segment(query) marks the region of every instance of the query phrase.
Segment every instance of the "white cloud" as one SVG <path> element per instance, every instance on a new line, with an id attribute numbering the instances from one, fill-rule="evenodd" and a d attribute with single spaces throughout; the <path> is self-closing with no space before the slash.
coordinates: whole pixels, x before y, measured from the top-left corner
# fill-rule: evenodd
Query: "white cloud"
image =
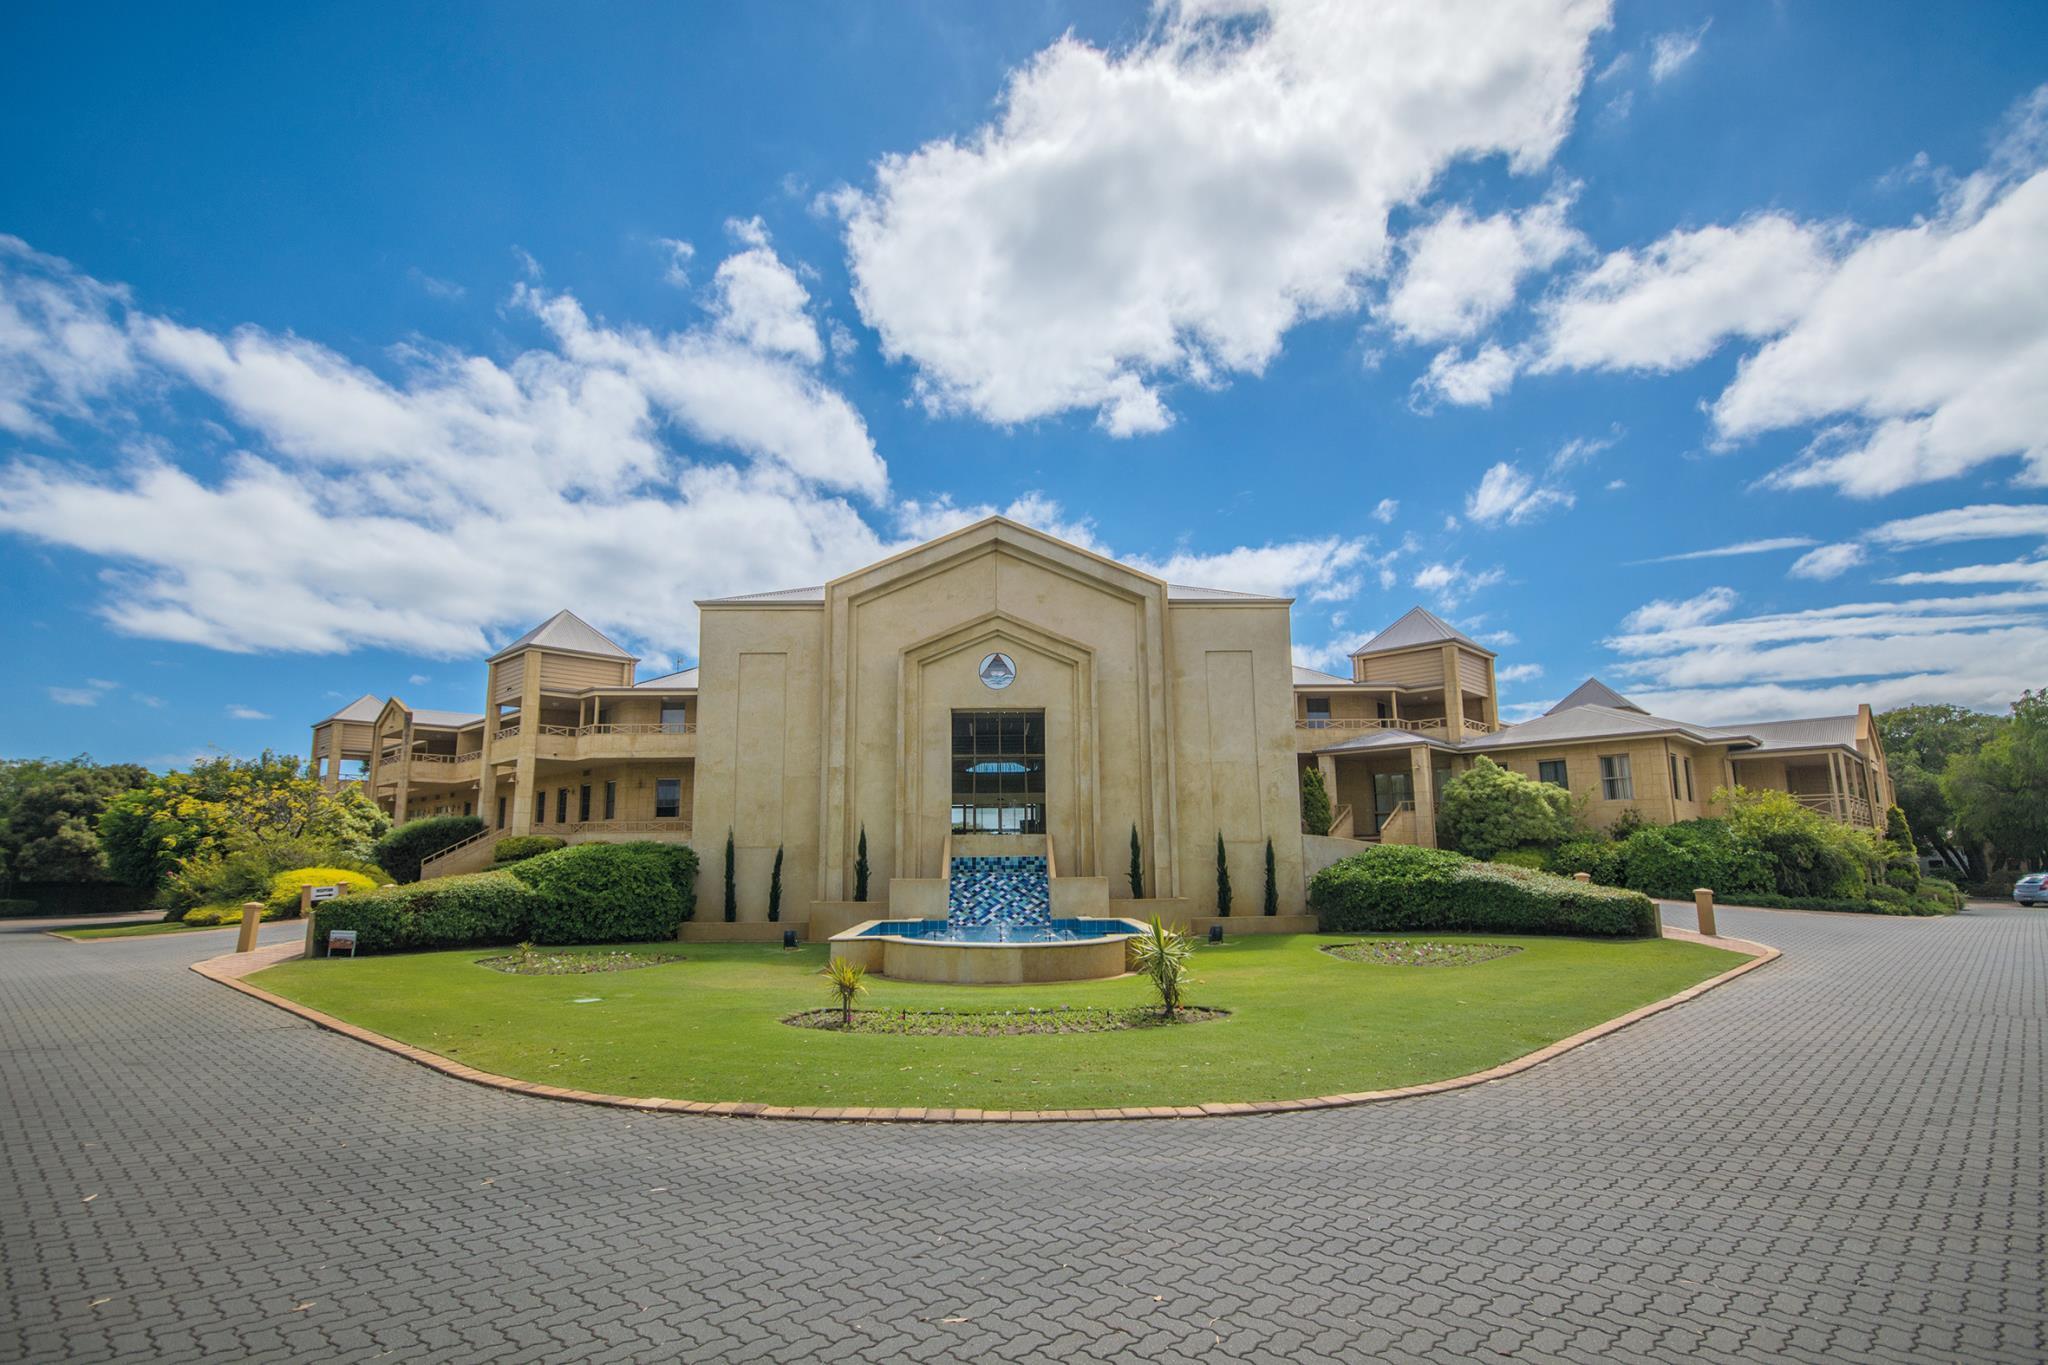
<path id="1" fill-rule="evenodd" d="M 1712 587 L 1692 598 L 1677 601 L 1658 599 L 1639 607 L 1624 619 L 1623 630 L 1632 632 L 1680 630 L 1700 625 L 1732 610 L 1737 600 L 1737 594 L 1727 587 Z"/>
<path id="2" fill-rule="evenodd" d="M 408 681 L 410 685 L 424 685 L 431 682 L 431 677 L 423 674 L 415 673 L 409 676 Z"/>
<path id="3" fill-rule="evenodd" d="M 1653 83 L 1660 83 L 1672 76 L 1691 61 L 1700 49 L 1704 36 L 1711 24 L 1711 18 L 1696 29 L 1674 31 L 1657 36 L 1653 41 L 1649 71 Z"/>
<path id="4" fill-rule="evenodd" d="M 93 402 L 133 378 L 138 365 L 129 339 L 115 315 L 126 302 L 126 292 L 80 275 L 65 262 L 36 252 L 20 239 L 0 233 L 0 429 L 26 436 L 51 437 L 53 418 L 83 416 Z"/>
<path id="5" fill-rule="evenodd" d="M 747 248 L 722 262 L 715 273 L 713 310 L 720 331 L 739 340 L 756 352 L 790 355 L 813 365 L 822 361 L 825 352 L 816 325 L 806 311 L 810 296 L 795 274 L 770 248 L 766 229 L 759 218 L 727 225 Z"/>
<path id="6" fill-rule="evenodd" d="M 1454 206 L 1403 239 L 1403 262 L 1379 315 L 1404 340 L 1431 343 L 1470 338 L 1492 324 L 1513 301 L 1521 281 L 1531 273 L 1549 269 L 1566 254 L 1583 246 L 1583 238 L 1567 221 L 1570 196 L 1559 193 L 1524 211 L 1475 219 L 1464 206 Z"/>
<path id="7" fill-rule="evenodd" d="M 1528 368 L 1536 372 L 1598 368 L 1669 372 L 1698 362 L 1729 338 L 1772 336 L 1796 320 L 1823 287 L 1830 267 L 1827 233 L 1778 213 L 1758 214 L 1732 227 L 1716 226 L 1673 232 L 1642 250 L 1617 250 L 1588 271 L 1573 278 L 1541 305 L 1537 355 Z"/>
<path id="8" fill-rule="evenodd" d="M 1620 438 L 1623 432 L 1617 423 L 1609 436 L 1601 438 L 1574 437 L 1561 445 L 1551 458 L 1548 468 L 1551 475 L 1559 475 L 1581 464 L 1589 462 L 1600 453 L 1612 447 Z"/>
<path id="9" fill-rule="evenodd" d="M 51 700 L 60 705 L 79 707 L 95 707 L 102 698 L 117 687 L 116 683 L 100 679 L 88 679 L 84 687 L 49 686 L 45 690 Z"/>
<path id="10" fill-rule="evenodd" d="M 1440 400 L 1461 406 L 1487 406 L 1512 385 L 1517 365 L 1515 357 L 1499 345 L 1488 342 L 1467 359 L 1456 347 L 1446 348 L 1434 356 L 1426 372 L 1415 381 L 1410 404 L 1425 412 Z"/>
<path id="11" fill-rule="evenodd" d="M 1506 572 L 1499 567 L 1467 572 L 1463 558 L 1452 563 L 1433 562 L 1422 567 L 1411 579 L 1411 586 L 1431 594 L 1441 607 L 1452 608 L 1475 593 L 1504 581 Z"/>
<path id="12" fill-rule="evenodd" d="M 1832 580 L 1845 572 L 1866 562 L 1868 554 L 1862 544 L 1853 541 L 1823 545 L 1800 556 L 1787 570 L 1790 577 L 1820 581 Z"/>
<path id="13" fill-rule="evenodd" d="M 2048 504 L 1974 504 L 1885 522 L 1869 532 L 1871 538 L 1892 547 L 1912 547 L 1962 542 L 1973 540 L 2048 536 Z"/>
<path id="14" fill-rule="evenodd" d="M 1572 495 L 1560 489 L 1540 486 L 1511 462 L 1497 462 L 1486 471 L 1477 487 L 1466 498 L 1464 508 L 1467 519 L 1482 525 L 1520 524 L 1539 517 L 1552 508 L 1568 509 L 1575 503 Z"/>
<path id="15" fill-rule="evenodd" d="M 458 283 L 434 276 L 413 266 L 408 272 L 410 278 L 430 297 L 447 302 L 460 301 L 466 294 L 466 289 Z"/>
<path id="16" fill-rule="evenodd" d="M 910 360 L 926 406 L 1008 424 L 1081 409 L 1114 434 L 1158 431 L 1172 420 L 1159 390 L 1177 381 L 1211 384 L 1264 369 L 1298 321 L 1356 310 L 1366 281 L 1386 271 L 1389 210 L 1419 200 L 1452 161 L 1500 155 L 1518 172 L 1545 166 L 1571 122 L 1590 35 L 1608 20 L 1606 0 L 1544 0 L 1503 10 L 1476 2 L 1359 6 L 1276 0 L 1262 6 L 1165 1 L 1143 39 L 1113 54 L 1066 36 L 1013 73 L 994 121 L 965 138 L 937 141 L 878 163 L 872 189 L 838 194 L 858 306 L 890 357 Z"/>
<path id="17" fill-rule="evenodd" d="M 1743 556 L 1811 547 L 1817 543 L 1813 538 L 1800 536 L 1757 539 L 1720 546 L 1662 556 L 1640 562 L 1651 563 L 1678 562 L 1714 558 Z"/>
<path id="18" fill-rule="evenodd" d="M 1906 572 L 1886 579 L 1887 583 L 1906 585 L 1931 585 L 1935 584 L 1964 585 L 2003 583 L 2031 584 L 2048 587 L 2048 558 L 1988 564 L 1958 566 L 1943 570 Z"/>
<path id="19" fill-rule="evenodd" d="M 1849 603 L 1805 611 L 1719 619 L 1624 622 L 1624 633 L 1606 642 L 1623 658 L 1616 669 L 1632 698 L 1654 713 L 1714 724 L 1797 715 L 1844 714 L 1865 702 L 1878 709 L 1910 703 L 1948 703 L 1997 711 L 2048 673 L 2048 589 Z"/>
<path id="20" fill-rule="evenodd" d="M 1391 524 L 1397 514 L 1400 505 L 1398 500 L 1391 498 L 1381 498 L 1375 506 L 1372 512 L 1374 518 L 1384 524 Z"/>
<path id="21" fill-rule="evenodd" d="M 270 714 L 243 704 L 231 704 L 226 707 L 226 712 L 232 718 L 244 720 L 269 720 L 273 718 Z"/>
<path id="22" fill-rule="evenodd" d="M 1540 664 L 1532 663 L 1521 663 L 1498 668 L 1496 672 L 1497 683 L 1506 686 L 1543 677 L 1544 669 Z"/>
<path id="23" fill-rule="evenodd" d="M 668 256 L 663 275 L 664 282 L 679 288 L 687 288 L 690 282 L 689 267 L 695 255 L 695 247 L 686 240 L 658 237 L 654 241 Z"/>

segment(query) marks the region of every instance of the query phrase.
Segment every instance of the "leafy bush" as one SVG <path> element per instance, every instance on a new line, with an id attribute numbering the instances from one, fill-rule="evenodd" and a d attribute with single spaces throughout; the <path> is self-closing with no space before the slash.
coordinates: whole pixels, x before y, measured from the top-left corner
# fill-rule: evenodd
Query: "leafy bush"
<path id="1" fill-rule="evenodd" d="M 1619 885 L 1622 880 L 1621 845 L 1599 835 L 1581 835 L 1566 840 L 1552 849 L 1545 865 L 1546 870 L 1567 876 L 1580 872 L 1587 872 L 1594 882 L 1605 885 Z"/>
<path id="2" fill-rule="evenodd" d="M 495 844 L 493 851 L 493 862 L 500 865 L 520 861 L 565 847 L 565 841 L 554 836 L 536 835 L 515 835 L 502 838 Z"/>
<path id="3" fill-rule="evenodd" d="M 1885 834 L 1882 843 L 1885 883 L 1910 893 L 1921 885 L 1922 876 L 1915 841 L 1903 811 L 1899 806 L 1893 805 L 1887 809 Z"/>
<path id="4" fill-rule="evenodd" d="M 346 886 L 352 894 L 376 889 L 380 882 L 374 877 L 348 868 L 329 866 L 303 868 L 280 873 L 272 879 L 265 901 L 265 919 L 291 918 L 298 913 L 301 889 L 311 886 Z"/>
<path id="5" fill-rule="evenodd" d="M 240 832 L 228 836 L 223 851 L 191 856 L 166 879 L 156 899 L 175 918 L 187 918 L 192 907 L 231 905 L 235 910 L 248 901 L 268 901 L 277 875 L 297 869 L 324 867 L 342 869 L 366 878 L 365 886 L 383 880 L 379 867 L 352 857 L 338 841 L 319 836 Z"/>
<path id="6" fill-rule="evenodd" d="M 317 951 L 324 954 L 331 930 L 355 930 L 358 952 L 520 943 L 529 937 L 529 927 L 546 906 L 546 899 L 509 872 L 492 871 L 383 888 L 322 903 L 314 911 Z"/>
<path id="7" fill-rule="evenodd" d="M 222 903 L 190 908 L 180 916 L 184 924 L 203 927 L 228 926 L 240 925 L 244 906 L 240 903 Z M 279 916 L 270 915 L 267 908 L 261 917 L 266 922 Z"/>
<path id="8" fill-rule="evenodd" d="M 481 832 L 485 826 L 483 820 L 475 816 L 438 816 L 410 821 L 392 830 L 375 844 L 371 857 L 399 884 L 410 884 L 420 880 L 422 863 L 427 859 Z"/>
<path id="9" fill-rule="evenodd" d="M 1841 898 L 1784 896 L 1771 893 L 1744 894 L 1736 908 L 1748 907 L 1853 913 L 1906 915 L 1922 917 L 1952 913 L 1961 907 L 1956 898 L 1937 891 L 1932 893 L 1902 893 L 1893 888 L 1880 887 L 1872 898 Z"/>
<path id="10" fill-rule="evenodd" d="M 1318 836 L 1328 836 L 1333 820 L 1332 801 L 1319 767 L 1310 766 L 1303 769 L 1300 781 L 1301 786 L 1300 799 L 1305 832 Z"/>
<path id="11" fill-rule="evenodd" d="M 22 899 L 0 899 L 0 918 L 21 917 L 28 917 L 37 914 L 37 902 Z"/>
<path id="12" fill-rule="evenodd" d="M 507 872 L 535 891 L 540 900 L 527 937 L 538 943 L 590 943 L 671 938 L 692 913 L 697 857 L 687 846 L 635 842 L 616 844 L 591 843 L 562 848 L 512 865 Z"/>
<path id="13" fill-rule="evenodd" d="M 1498 864 L 1540 871 L 1549 870 L 1550 854 L 1540 847 L 1526 847 L 1506 850 L 1495 855 L 1492 861 Z"/>
<path id="14" fill-rule="evenodd" d="M 1695 889 L 1705 887 L 1727 897 L 1774 889 L 1773 875 L 1761 851 L 1737 838 L 1724 820 L 1699 819 L 1666 826 L 1643 826 L 1620 845 L 1620 884 L 1653 896 L 1678 899 L 1688 899 Z"/>
<path id="15" fill-rule="evenodd" d="M 1864 899 L 1869 886 L 1882 879 L 1883 863 L 1874 841 L 1803 806 L 1785 792 L 1753 791 L 1739 787 L 1715 793 L 1727 810 L 1727 824 L 1736 839 L 1756 849 L 1763 858 L 1773 883 L 1766 889 L 1783 896 L 1852 900 Z"/>
<path id="16" fill-rule="evenodd" d="M 1517 867 L 1476 862 L 1449 851 L 1386 844 L 1351 856 L 1319 872 L 1310 885 L 1310 903 L 1324 932 L 1419 930 L 1568 934 L 1609 937 L 1655 937 L 1662 931 L 1655 903 L 1640 893 L 1578 882 L 1549 873 Z"/>
<path id="17" fill-rule="evenodd" d="M 1444 784 L 1437 821 L 1450 845 L 1474 858 L 1485 859 L 1507 849 L 1533 845 L 1553 845 L 1570 834 L 1571 797 L 1563 788 L 1535 781 L 1480 756 L 1469 769 Z"/>

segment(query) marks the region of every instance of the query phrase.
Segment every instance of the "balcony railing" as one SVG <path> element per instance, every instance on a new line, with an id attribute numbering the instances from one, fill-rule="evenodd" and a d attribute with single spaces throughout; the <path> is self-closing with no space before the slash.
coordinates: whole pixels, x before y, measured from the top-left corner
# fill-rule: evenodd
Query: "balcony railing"
<path id="1" fill-rule="evenodd" d="M 693 832 L 689 818 L 671 818 L 632 820 L 597 820 L 573 822 L 565 828 L 568 833 L 574 835 L 630 834 L 664 833 L 688 839 Z"/>
<path id="2" fill-rule="evenodd" d="M 1853 796 L 1837 796 L 1829 794 L 1809 794 L 1791 793 L 1792 799 L 1799 804 L 1822 814 L 1858 825 L 1871 825 L 1874 821 L 1873 807 L 1866 799 Z"/>
<path id="3" fill-rule="evenodd" d="M 521 727 L 517 723 L 498 729 L 494 734 L 494 739 L 498 741 L 504 741 L 517 738 L 521 731 Z"/>
<path id="4" fill-rule="evenodd" d="M 1368 718 L 1312 717 L 1296 719 L 1296 729 L 1310 730 L 1359 731 L 1377 729 L 1398 729 L 1414 731 L 1439 730 L 1445 728 L 1442 719 L 1411 720 L 1387 718 Z"/>
<path id="5" fill-rule="evenodd" d="M 413 764 L 440 765 L 455 765 L 472 764 L 480 761 L 481 755 L 480 750 L 467 753 L 456 754 L 415 753 L 412 757 Z"/>
<path id="6" fill-rule="evenodd" d="M 599 723 L 576 726 L 566 725 L 541 725 L 538 732 L 544 736 L 567 737 L 579 737 L 597 735 L 682 735 L 695 733 L 696 727 L 694 723 Z"/>

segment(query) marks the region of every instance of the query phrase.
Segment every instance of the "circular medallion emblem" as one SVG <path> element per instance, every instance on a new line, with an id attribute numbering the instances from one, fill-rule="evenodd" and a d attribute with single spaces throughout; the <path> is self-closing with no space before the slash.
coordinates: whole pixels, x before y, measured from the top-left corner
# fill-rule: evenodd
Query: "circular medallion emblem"
<path id="1" fill-rule="evenodd" d="M 1016 672 L 1014 661 L 1006 653 L 996 652 L 986 656 L 979 665 L 978 676 L 985 686 L 993 690 L 1002 690 L 1015 682 Z"/>

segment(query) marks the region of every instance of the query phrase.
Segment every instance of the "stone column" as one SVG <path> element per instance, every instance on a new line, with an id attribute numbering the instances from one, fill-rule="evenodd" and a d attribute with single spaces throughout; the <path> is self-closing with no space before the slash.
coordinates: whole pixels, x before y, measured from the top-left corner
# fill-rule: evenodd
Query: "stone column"
<path id="1" fill-rule="evenodd" d="M 1457 647 L 1451 643 L 1442 647 L 1444 690 L 1444 703 L 1446 736 L 1453 743 L 1460 742 L 1463 732 L 1464 706 L 1458 668 Z"/>
<path id="2" fill-rule="evenodd" d="M 1424 847 L 1437 847 L 1437 834 L 1435 820 L 1433 753 L 1427 744 L 1418 744 L 1410 748 L 1411 780 L 1414 802 L 1414 821 L 1417 845 Z"/>

